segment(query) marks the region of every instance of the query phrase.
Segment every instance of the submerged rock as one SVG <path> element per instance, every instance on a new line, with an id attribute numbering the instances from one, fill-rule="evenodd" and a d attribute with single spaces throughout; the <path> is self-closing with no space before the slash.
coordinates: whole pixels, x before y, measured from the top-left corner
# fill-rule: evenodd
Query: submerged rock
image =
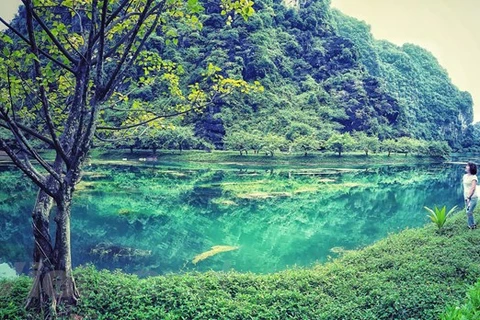
<path id="1" fill-rule="evenodd" d="M 109 243 L 100 243 L 90 249 L 90 254 L 103 258 L 115 259 L 124 258 L 138 258 L 151 256 L 151 250 L 144 250 L 135 248 L 116 245 Z"/>
<path id="2" fill-rule="evenodd" d="M 197 264 L 198 262 L 206 259 L 217 254 L 222 252 L 226 252 L 240 249 L 238 248 L 240 247 L 236 246 L 218 245 L 220 246 L 215 246 L 211 247 L 211 250 L 202 253 L 194 257 L 192 261 L 193 264 Z"/>

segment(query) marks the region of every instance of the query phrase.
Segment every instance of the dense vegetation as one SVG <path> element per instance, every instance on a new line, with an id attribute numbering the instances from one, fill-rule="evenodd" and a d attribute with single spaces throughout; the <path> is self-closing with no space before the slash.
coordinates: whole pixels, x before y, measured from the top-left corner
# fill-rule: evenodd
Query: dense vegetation
<path id="1" fill-rule="evenodd" d="M 365 249 L 341 253 L 342 257 L 323 264 L 304 269 L 295 269 L 267 275 L 235 273 L 193 273 L 146 278 L 142 279 L 118 272 L 98 271 L 91 267 L 76 269 L 76 276 L 83 298 L 73 313 L 88 319 L 246 319 L 283 319 L 288 317 L 304 319 L 437 319 L 445 310 L 445 305 L 461 303 L 469 285 L 474 284 L 480 275 L 480 233 L 466 228 L 463 214 L 459 213 L 450 220 L 440 232 L 433 224 L 421 229 L 407 230 L 391 236 Z M 23 278 L 0 282 L 0 317 L 6 319 L 26 319 L 26 314 L 22 307 L 31 279 Z"/>
<path id="2" fill-rule="evenodd" d="M 398 47 L 390 43 L 373 39 L 368 26 L 331 8 L 328 0 L 309 1 L 297 6 L 287 6 L 280 0 L 258 0 L 254 5 L 256 13 L 246 21 L 239 15 L 226 24 L 217 1 L 204 1 L 205 11 L 199 16 L 204 28 L 196 29 L 181 23 L 173 23 L 167 30 L 161 29 L 147 42 L 148 50 L 161 54 L 163 66 L 171 73 L 159 75 L 157 80 L 139 84 L 124 103 L 141 109 L 147 101 L 156 104 L 160 110 L 169 110 L 168 105 L 173 103 L 168 77 L 181 74 L 179 88 L 187 93 L 190 85 L 201 80 L 212 63 L 220 68 L 223 75 L 252 82 L 259 81 L 265 90 L 245 95 L 239 92 L 215 101 L 205 111 L 185 113 L 181 118 L 169 120 L 169 126 L 151 126 L 116 135 L 111 139 L 96 142 L 99 146 L 157 149 L 204 149 L 221 148 L 241 151 L 249 149 L 273 154 L 279 150 L 294 150 L 307 153 L 313 150 L 331 149 L 340 153 L 344 151 L 333 145 L 331 139 L 338 141 L 339 134 L 347 133 L 353 136 L 355 145 L 364 145 L 366 137 L 373 148 L 383 147 L 401 151 L 402 146 L 393 146 L 401 136 L 416 139 L 407 142 L 414 150 L 419 144 L 428 145 L 432 141 L 446 141 L 453 149 L 468 148 L 477 135 L 471 125 L 473 118 L 472 99 L 468 93 L 459 91 L 451 82 L 447 73 L 430 53 L 420 47 L 408 44 Z M 422 153 L 442 155 L 451 150 L 439 144 L 425 147 Z M 106 117 L 124 119 L 120 110 Z M 136 69 L 140 79 L 145 66 L 139 65 Z"/>
<path id="3" fill-rule="evenodd" d="M 476 281 L 478 282 L 468 291 L 467 296 L 466 302 L 460 306 L 453 304 L 451 304 L 445 313 L 441 317 L 442 320 L 457 320 L 478 319 L 480 315 L 480 281 Z"/>
<path id="4" fill-rule="evenodd" d="M 279 1 L 256 1 L 256 14 L 247 21 L 232 13 L 227 22 L 218 1 L 204 1 L 205 12 L 199 13 L 203 28 L 194 28 L 172 18 L 164 27 L 154 31 L 146 46 L 162 70 L 156 79 L 148 77 L 150 56 L 128 71 L 132 80 L 122 84 L 130 90 L 130 96 L 120 96 L 118 105 L 101 113 L 97 138 L 96 143 L 105 147 L 170 148 L 225 148 L 242 152 L 261 150 L 272 156 L 278 151 L 297 150 L 307 155 L 312 151 L 328 149 L 341 155 L 345 151 L 360 150 L 366 154 L 378 151 L 444 156 L 453 147 L 466 146 L 479 135 L 477 127 L 469 127 L 464 139 L 463 132 L 472 121 L 472 100 L 468 93 L 459 92 L 431 54 L 413 45 L 406 45 L 400 48 L 386 42 L 373 41 L 365 25 L 331 10 L 327 0 L 310 1 L 297 6 L 286 6 Z M 140 279 L 119 273 L 99 272 L 90 267 L 76 270 L 83 296 L 74 312 L 82 317 L 103 319 L 188 318 L 279 318 L 288 315 L 295 318 L 340 318 L 363 319 L 413 318 L 432 319 L 439 315 L 445 303 L 455 301 L 480 274 L 477 247 L 480 240 L 475 234 L 462 230 L 464 223 L 459 218 L 440 233 L 436 233 L 430 228 L 405 232 L 359 252 L 347 252 L 344 257 L 321 266 L 266 275 L 227 273 L 190 274 Z M 20 303 L 25 299 L 30 280 L 22 278 L 14 282 L 3 281 L 0 296 L 0 317 L 25 319 Z M 143 112 L 144 103 L 158 111 L 184 115 L 167 123 L 137 128 L 128 133 L 112 134 L 102 131 L 108 123 L 120 127 L 132 121 L 131 116 Z M 177 108 L 182 99 L 194 103 L 204 90 L 191 84 L 207 82 L 210 87 L 226 82 L 241 91 L 217 98 L 197 109 Z M 72 96 L 68 86 L 51 86 L 52 101 L 81 106 Z M 31 120 L 32 128 L 42 123 L 41 117 L 31 116 L 36 110 L 34 105 L 16 103 L 22 120 Z M 72 135 L 60 145 L 47 139 L 31 146 L 42 149 L 50 143 L 58 147 L 73 147 L 76 138 Z M 89 141 L 75 156 L 75 177 L 79 177 L 80 167 L 91 145 Z M 56 203 L 70 203 L 75 181 L 68 179 L 70 190 Z M 81 28 L 67 18 L 62 32 Z M 8 57 L 15 44 L 3 42 L 1 51 Z M 61 126 L 65 113 L 56 108 L 55 123 Z M 60 78 L 51 70 L 45 74 L 53 84 Z M 99 59 L 97 78 L 102 83 L 103 61 Z M 20 75 L 31 75 L 28 64 L 18 70 Z M 84 81 L 84 97 L 89 97 L 88 81 Z M 0 138 L 14 139 L 2 129 Z M 50 163 L 38 161 L 49 173 Z M 16 25 L 24 31 L 23 20 L 19 19 Z M 60 164 L 52 173 L 63 174 Z M 119 209 L 119 214 L 127 215 L 131 211 Z M 40 61 L 34 56 L 33 63 L 39 68 Z M 69 218 L 71 213 L 64 211 L 60 216 Z M 19 85 L 14 92 L 21 98 Z M 11 120 L 4 128 L 12 130 Z M 85 133 L 85 141 L 94 135 Z M 37 184 L 41 185 L 46 179 L 38 179 Z M 10 150 L 6 142 L 1 148 Z M 90 58 L 95 50 L 90 47 Z M 15 58 L 22 57 L 17 50 Z M 47 63 L 42 68 L 51 69 Z"/>
<path id="5" fill-rule="evenodd" d="M 452 83 L 445 69 L 441 67 L 435 57 L 423 48 L 410 44 L 406 44 L 400 47 L 386 41 L 380 41 L 372 38 L 369 26 L 365 23 L 343 14 L 337 10 L 332 10 L 332 16 L 339 34 L 354 42 L 360 60 L 371 75 L 381 79 L 386 91 L 395 98 L 399 104 L 401 112 L 398 127 L 400 134 L 411 134 L 416 137 L 430 140 L 439 137 L 455 145 L 462 141 L 461 132 L 473 121 L 472 99 L 469 93 L 460 91 Z"/>
<path id="6" fill-rule="evenodd" d="M 473 120 L 472 99 L 468 93 L 459 91 L 451 82 L 446 72 L 429 52 L 417 46 L 408 44 L 400 48 L 388 42 L 374 40 L 367 25 L 330 8 L 327 0 L 306 1 L 299 7 L 285 6 L 281 1 L 261 0 L 255 3 L 256 14 L 247 21 L 237 17 L 227 26 L 214 0 L 205 2 L 206 10 L 202 16 L 203 29 L 193 33 L 179 25 L 173 32 L 176 41 L 162 46 L 162 37 L 153 38 L 149 44 L 181 68 L 188 76 L 183 86 L 198 80 L 210 62 L 222 67 L 222 72 L 231 77 L 260 82 L 266 90 L 249 95 L 234 94 L 217 102 L 202 113 L 186 115 L 182 121 L 176 121 L 176 128 L 187 126 L 190 138 L 183 138 L 183 148 L 223 148 L 236 149 L 232 145 L 240 138 L 254 150 L 263 149 L 267 152 L 280 149 L 314 150 L 327 148 L 326 142 L 333 134 L 362 132 L 367 135 L 381 140 L 407 137 L 424 140 L 445 140 L 451 147 L 459 148 L 463 142 L 462 133 Z M 159 134 L 154 145 L 147 136 L 119 143 L 121 146 L 182 148 L 175 133 L 168 136 Z M 136 98 L 158 99 L 162 94 L 163 87 L 158 84 L 140 88 L 136 93 Z M 186 131 L 179 130 L 179 135 L 184 137 Z"/>

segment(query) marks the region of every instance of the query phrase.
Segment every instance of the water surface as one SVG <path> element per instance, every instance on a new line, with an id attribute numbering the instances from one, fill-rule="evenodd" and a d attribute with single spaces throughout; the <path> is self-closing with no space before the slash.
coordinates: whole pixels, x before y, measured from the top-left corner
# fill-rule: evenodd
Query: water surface
<path id="1" fill-rule="evenodd" d="M 72 234 L 73 264 L 94 263 L 98 268 L 120 269 L 142 275 L 150 275 L 193 270 L 233 270 L 263 273 L 279 271 L 292 266 L 307 266 L 337 256 L 339 252 L 362 247 L 408 227 L 420 227 L 429 221 L 422 206 L 445 205 L 449 208 L 462 202 L 460 181 L 463 169 L 460 165 L 396 166 L 372 168 L 283 168 L 277 169 L 242 166 L 228 166 L 197 169 L 193 166 L 183 167 L 174 164 L 154 165 L 93 165 L 89 167 L 77 189 L 72 215 Z M 0 174 L 0 263 L 5 262 L 23 272 L 28 272 L 32 246 L 30 219 L 36 189 L 13 167 L 2 167 Z M 193 264 L 194 257 L 218 245 L 239 247 L 235 250 L 216 254 Z"/>

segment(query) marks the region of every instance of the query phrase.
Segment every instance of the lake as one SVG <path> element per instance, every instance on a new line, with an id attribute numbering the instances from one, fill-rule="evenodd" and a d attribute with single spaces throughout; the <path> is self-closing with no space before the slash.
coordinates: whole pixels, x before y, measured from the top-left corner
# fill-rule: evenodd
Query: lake
<path id="1" fill-rule="evenodd" d="M 235 165 L 200 167 L 172 164 L 94 164 L 88 167 L 78 187 L 72 211 L 72 240 L 74 266 L 91 263 L 99 268 L 116 269 L 145 276 L 175 272 L 216 270 L 264 273 L 273 272 L 296 266 L 308 266 L 337 256 L 346 250 L 360 248 L 406 228 L 419 227 L 429 222 L 424 207 L 462 205 L 461 177 L 463 173 L 463 166 L 456 164 L 408 166 L 381 166 L 373 168 L 328 168 L 317 166 L 290 168 L 267 168 L 259 166 Z M 30 217 L 36 190 L 22 174 L 10 166 L 1 166 L 0 171 L 0 261 L 24 273 L 28 273 L 31 259 L 32 243 Z M 210 251 L 213 246 L 225 246 L 202 256 L 197 255 Z"/>

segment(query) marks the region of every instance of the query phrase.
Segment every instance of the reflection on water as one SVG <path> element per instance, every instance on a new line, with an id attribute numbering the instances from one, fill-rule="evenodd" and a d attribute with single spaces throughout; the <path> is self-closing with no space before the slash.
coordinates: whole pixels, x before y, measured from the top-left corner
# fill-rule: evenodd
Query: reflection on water
<path id="1" fill-rule="evenodd" d="M 92 263 L 101 268 L 116 269 L 146 275 L 193 270 L 231 270 L 261 272 L 273 272 L 295 265 L 304 266 L 333 257 L 344 251 L 364 246 L 406 227 L 418 227 L 428 222 L 423 206 L 461 204 L 461 185 L 462 166 L 448 165 L 413 167 L 386 167 L 356 170 L 316 169 L 291 169 L 236 168 L 189 170 L 171 166 L 139 167 L 106 165 L 89 167 L 77 189 L 72 216 L 72 243 L 74 265 Z M 35 194 L 34 189 L 18 172 L 5 168 L 0 173 L 0 262 L 21 266 L 18 271 L 28 272 L 28 263 L 33 245 L 29 220 Z M 211 253 L 214 246 L 229 246 L 236 249 L 224 249 Z M 205 258 L 194 264 L 192 260 L 203 252 Z"/>

